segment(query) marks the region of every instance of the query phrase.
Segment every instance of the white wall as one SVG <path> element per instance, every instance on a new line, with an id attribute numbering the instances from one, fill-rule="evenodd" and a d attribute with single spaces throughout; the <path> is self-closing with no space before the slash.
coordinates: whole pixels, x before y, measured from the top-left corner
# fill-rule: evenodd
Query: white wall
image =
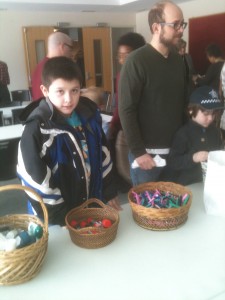
<path id="1" fill-rule="evenodd" d="M 20 12 L 0 11 L 0 39 L 1 43 L 0 52 L 0 60 L 5 61 L 8 65 L 11 83 L 8 90 L 27 89 L 28 85 L 26 74 L 26 70 L 24 50 L 23 42 L 22 27 L 27 26 L 56 26 L 58 22 L 70 22 L 70 25 L 79 27 L 90 26 L 94 26 L 100 22 L 105 22 L 112 27 L 135 27 L 135 13 L 110 13 L 80 13 L 38 12 Z"/>
<path id="2" fill-rule="evenodd" d="M 136 15 L 131 13 L 83 13 L 35 12 L 20 12 L 0 11 L 0 39 L 1 43 L 0 52 L 0 60 L 5 61 L 8 65 L 10 75 L 11 83 L 9 87 L 10 90 L 19 89 L 27 89 L 28 85 L 26 76 L 26 72 L 24 52 L 22 33 L 22 26 L 55 26 L 59 22 L 70 22 L 71 26 L 83 27 L 86 26 L 94 26 L 99 22 L 106 22 L 112 27 L 136 27 L 136 31 L 142 34 L 148 42 L 150 39 L 150 33 L 147 19 L 148 11 L 141 12 Z M 179 5 L 183 11 L 185 20 L 195 17 L 220 13 L 225 11 L 225 0 L 193 0 L 193 1 L 181 4 Z M 184 34 L 184 39 L 188 41 L 188 27 Z M 222 27 L 221 30 L 225 31 Z"/>
<path id="3" fill-rule="evenodd" d="M 187 21 L 191 18 L 210 15 L 225 12 L 225 0 L 194 0 L 190 2 L 186 2 L 179 4 L 179 7 L 183 10 L 184 19 Z M 146 41 L 150 41 L 151 37 L 151 36 L 148 24 L 148 11 L 143 11 L 145 12 L 138 13 L 136 16 L 136 28 L 137 32 L 140 32 L 145 37 Z M 185 30 L 184 34 L 184 38 L 188 43 L 188 26 Z M 224 28 L 220 28 L 222 29 L 220 30 L 224 32 Z"/>

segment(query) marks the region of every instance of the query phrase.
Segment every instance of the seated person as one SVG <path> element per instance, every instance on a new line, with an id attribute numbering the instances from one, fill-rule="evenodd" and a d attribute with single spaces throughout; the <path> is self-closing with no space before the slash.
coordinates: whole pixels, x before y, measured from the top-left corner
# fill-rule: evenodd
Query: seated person
<path id="1" fill-rule="evenodd" d="M 64 225 L 65 217 L 69 210 L 80 205 L 89 198 L 97 198 L 117 209 L 121 209 L 114 183 L 114 176 L 112 172 L 112 163 L 109 150 L 107 147 L 106 138 L 103 132 L 100 113 L 95 103 L 88 98 L 80 97 L 80 89 L 82 77 L 78 66 L 67 57 L 55 57 L 49 59 L 44 65 L 41 88 L 45 98 L 31 103 L 23 110 L 21 118 L 25 125 L 19 146 L 17 171 L 23 185 L 29 186 L 41 195 L 48 211 L 49 223 L 54 224 Z M 43 214 L 39 204 L 34 198 L 30 198 L 34 213 L 42 218 Z"/>
<path id="2" fill-rule="evenodd" d="M 215 127 L 214 121 L 217 111 L 223 109 L 223 105 L 218 97 L 217 92 L 208 86 L 198 87 L 191 95 L 188 110 L 191 119 L 183 127 L 179 129 L 174 138 L 170 152 L 168 157 L 167 166 L 163 175 L 162 180 L 172 181 L 181 184 L 186 185 L 202 181 L 203 179 L 202 175 L 201 162 L 207 162 L 209 151 L 213 151 L 223 149 L 224 146 L 221 138 L 221 134 L 218 128 Z"/>
<path id="3" fill-rule="evenodd" d="M 103 106 L 104 98 L 104 93 L 103 89 L 98 87 L 93 86 L 89 86 L 91 87 L 81 89 L 81 96 L 88 98 L 91 100 L 95 102 L 100 109 L 101 111 L 102 104 Z"/>

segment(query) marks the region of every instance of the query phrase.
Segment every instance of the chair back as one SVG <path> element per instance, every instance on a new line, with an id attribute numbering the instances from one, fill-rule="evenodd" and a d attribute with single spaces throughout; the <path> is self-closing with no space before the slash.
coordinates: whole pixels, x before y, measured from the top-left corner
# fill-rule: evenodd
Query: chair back
<path id="1" fill-rule="evenodd" d="M 18 139 L 4 140 L 6 141 L 0 141 L 0 180 L 9 180 L 17 177 L 16 172 L 17 161 L 18 149 L 18 144 L 20 139 L 16 138 Z"/>
<path id="2" fill-rule="evenodd" d="M 3 115 L 3 111 L 0 111 L 0 127 L 4 125 Z"/>
<path id="3" fill-rule="evenodd" d="M 20 103 L 21 106 L 22 104 L 22 102 L 27 101 L 31 101 L 31 97 L 30 92 L 29 90 L 13 90 L 15 91 L 11 91 L 12 101 L 13 102 L 15 101 Z"/>
<path id="4" fill-rule="evenodd" d="M 12 124 L 19 124 L 21 123 L 20 119 L 20 115 L 23 109 L 24 108 L 14 108 L 16 109 L 11 109 L 12 113 Z"/>
<path id="5" fill-rule="evenodd" d="M 112 112 L 111 101 L 111 93 L 107 91 L 104 91 L 103 94 L 103 98 L 102 109 L 100 110 L 107 112 Z"/>
<path id="6" fill-rule="evenodd" d="M 116 140 L 115 146 L 116 156 L 116 164 L 117 170 L 119 174 L 127 183 L 132 184 L 131 178 L 130 175 L 130 166 L 128 158 L 129 149 L 127 144 L 125 136 L 123 130 L 120 130 L 118 133 Z"/>

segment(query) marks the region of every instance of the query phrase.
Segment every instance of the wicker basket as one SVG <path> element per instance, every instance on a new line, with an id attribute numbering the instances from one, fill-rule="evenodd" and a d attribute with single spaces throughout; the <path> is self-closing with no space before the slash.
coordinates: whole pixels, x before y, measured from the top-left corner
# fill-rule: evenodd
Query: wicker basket
<path id="1" fill-rule="evenodd" d="M 66 216 L 65 220 L 72 242 L 79 246 L 84 248 L 93 249 L 103 247 L 111 243 L 115 239 L 117 232 L 119 221 L 119 215 L 117 211 L 113 208 L 105 204 L 101 201 L 97 199 L 93 198 L 86 201 L 80 206 L 71 210 Z M 90 217 L 94 219 L 99 220 L 106 218 L 110 219 L 113 223 L 112 226 L 106 229 L 102 228 L 96 228 L 97 233 L 89 234 L 84 234 L 92 227 L 87 227 L 79 229 L 75 229 L 69 224 L 73 220 L 81 221 Z M 96 204 L 100 207 L 87 207 L 91 204 Z"/>
<path id="2" fill-rule="evenodd" d="M 34 243 L 25 247 L 8 252 L 4 251 L 0 251 L 0 285 L 10 285 L 19 284 L 27 281 L 33 278 L 39 272 L 41 267 L 47 250 L 48 240 L 48 216 L 47 211 L 42 199 L 36 192 L 29 188 L 21 185 L 8 185 L 0 187 L 0 192 L 10 190 L 23 190 L 34 195 L 36 199 L 40 202 L 44 215 L 44 223 L 39 219 L 35 216 L 26 214 L 21 214 L 7 215 L 0 218 L 0 225 L 9 226 L 15 228 L 27 230 L 29 222 L 33 222 L 43 227 L 43 236 Z"/>
<path id="3" fill-rule="evenodd" d="M 128 199 L 132 210 L 133 218 L 138 225 L 146 229 L 162 231 L 163 230 L 170 230 L 175 229 L 179 227 L 186 222 L 188 216 L 188 212 L 191 205 L 192 199 L 192 192 L 187 188 L 181 185 L 170 182 L 149 182 L 131 188 L 128 194 Z M 141 205 L 136 204 L 133 200 L 132 192 L 140 193 L 146 191 L 154 190 L 156 189 L 162 191 L 171 193 L 178 196 L 187 193 L 191 196 L 190 197 L 186 205 L 175 208 L 159 208 L 161 209 L 153 208 L 147 208 Z"/>

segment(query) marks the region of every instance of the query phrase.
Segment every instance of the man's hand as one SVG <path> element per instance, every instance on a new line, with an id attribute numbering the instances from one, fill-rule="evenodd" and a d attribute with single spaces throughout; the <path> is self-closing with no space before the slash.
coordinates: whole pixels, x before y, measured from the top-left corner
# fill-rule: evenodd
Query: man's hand
<path id="1" fill-rule="evenodd" d="M 136 158 L 136 161 L 139 167 L 144 170 L 148 170 L 154 168 L 152 167 L 156 167 L 155 161 L 153 159 L 150 155 L 146 153 L 146 154 L 143 155 Z"/>

